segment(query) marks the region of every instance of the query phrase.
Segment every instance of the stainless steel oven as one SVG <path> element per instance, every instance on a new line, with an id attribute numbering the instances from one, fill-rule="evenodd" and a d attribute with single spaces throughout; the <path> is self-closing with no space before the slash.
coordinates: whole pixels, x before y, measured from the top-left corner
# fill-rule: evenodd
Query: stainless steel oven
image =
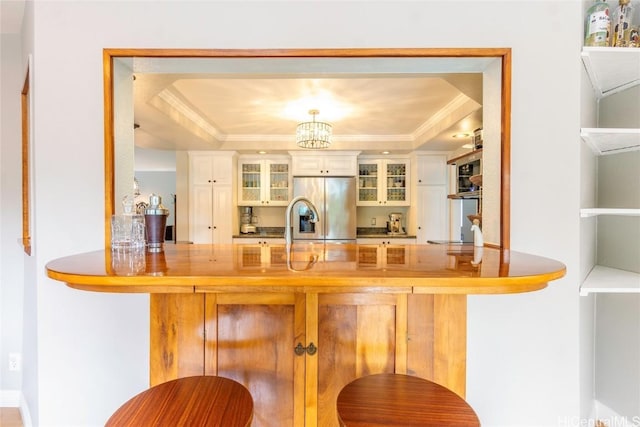
<path id="1" fill-rule="evenodd" d="M 457 184 L 456 194 L 459 196 L 475 196 L 480 194 L 480 190 L 479 186 L 473 183 L 470 178 L 475 175 L 482 175 L 482 152 L 477 153 L 473 153 L 465 157 L 456 163 L 457 179 L 456 186 Z"/>

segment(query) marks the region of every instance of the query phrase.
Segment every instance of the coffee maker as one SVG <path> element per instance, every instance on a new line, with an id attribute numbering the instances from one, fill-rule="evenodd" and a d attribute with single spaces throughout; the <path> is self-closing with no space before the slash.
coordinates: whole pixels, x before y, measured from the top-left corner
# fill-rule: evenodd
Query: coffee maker
<path id="1" fill-rule="evenodd" d="M 245 234 L 251 234 L 257 232 L 257 228 L 255 224 L 257 222 L 257 218 L 253 216 L 252 207 L 248 206 L 241 208 L 240 224 L 240 233 Z"/>
<path id="2" fill-rule="evenodd" d="M 389 213 L 389 221 L 387 221 L 387 234 L 405 234 L 404 228 L 402 226 L 402 213 Z"/>

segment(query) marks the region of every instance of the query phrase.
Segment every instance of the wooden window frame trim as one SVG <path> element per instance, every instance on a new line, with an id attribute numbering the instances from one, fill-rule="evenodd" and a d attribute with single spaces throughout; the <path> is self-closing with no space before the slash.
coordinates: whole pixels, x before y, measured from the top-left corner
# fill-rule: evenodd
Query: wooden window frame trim
<path id="1" fill-rule="evenodd" d="M 115 210 L 114 198 L 115 184 L 114 146 L 115 142 L 113 99 L 113 58 L 123 57 L 186 58 L 190 57 L 199 58 L 268 58 L 355 57 L 359 58 L 370 57 L 400 57 L 493 57 L 501 59 L 502 69 L 501 96 L 501 152 L 500 205 L 501 219 L 499 245 L 502 249 L 510 249 L 510 207 L 511 125 L 511 95 L 512 65 L 511 48 L 357 48 L 335 49 L 168 49 L 104 48 L 103 53 L 103 70 L 105 161 L 105 247 L 110 247 L 110 219 Z"/>
<path id="2" fill-rule="evenodd" d="M 30 115 L 31 111 L 30 92 L 30 70 L 28 66 L 21 93 L 21 118 L 22 128 L 21 132 L 22 154 L 22 235 L 21 242 L 25 252 L 28 256 L 32 254 L 31 229 L 30 219 L 31 215 L 31 207 L 30 198 L 31 194 L 30 187 L 30 179 L 31 167 L 30 156 L 31 152 L 30 148 Z"/>

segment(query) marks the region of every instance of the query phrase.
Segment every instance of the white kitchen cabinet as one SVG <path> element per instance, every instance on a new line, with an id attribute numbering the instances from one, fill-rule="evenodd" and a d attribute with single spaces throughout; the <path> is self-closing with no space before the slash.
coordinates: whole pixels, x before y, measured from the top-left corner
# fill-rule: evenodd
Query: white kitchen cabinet
<path id="1" fill-rule="evenodd" d="M 356 244 L 374 245 L 399 245 L 416 244 L 416 239 L 411 237 L 362 237 L 357 239 Z"/>
<path id="2" fill-rule="evenodd" d="M 221 185 L 232 185 L 233 171 L 233 163 L 229 161 L 235 154 L 231 152 L 189 152 L 189 169 L 190 185 L 216 184 Z"/>
<path id="3" fill-rule="evenodd" d="M 418 186 L 416 190 L 417 194 L 416 215 L 417 222 L 416 227 L 416 241 L 420 244 L 425 244 L 430 240 L 447 240 L 449 237 L 448 214 L 448 207 L 449 201 L 447 197 L 447 185 L 438 185 L 428 186 L 424 186 Z"/>
<path id="4" fill-rule="evenodd" d="M 415 155 L 415 168 L 411 173 L 415 173 L 417 185 L 448 185 L 448 168 L 446 155 L 436 154 L 421 154 L 419 153 Z"/>
<path id="5" fill-rule="evenodd" d="M 202 243 L 208 244 L 215 243 L 231 243 L 233 226 L 233 182 L 235 158 L 235 154 L 230 152 L 216 152 L 215 154 L 194 152 L 189 152 L 189 240 L 195 244 Z"/>
<path id="6" fill-rule="evenodd" d="M 233 243 L 236 244 L 261 245 L 268 245 L 275 244 L 273 245 L 285 244 L 285 238 L 267 237 L 261 237 L 257 236 L 255 237 L 249 237 L 233 238 Z"/>
<path id="7" fill-rule="evenodd" d="M 361 156 L 358 162 L 357 206 L 410 206 L 410 162 L 409 158 L 405 156 L 401 157 L 385 158 L 384 159 Z"/>
<path id="8" fill-rule="evenodd" d="M 415 202 L 412 208 L 415 212 L 415 219 L 416 239 L 418 244 L 425 244 L 430 240 L 447 240 L 449 236 L 449 209 L 448 188 L 449 184 L 447 160 L 446 155 L 434 154 L 416 154 L 414 158 L 415 188 Z"/>
<path id="9" fill-rule="evenodd" d="M 290 152 L 292 161 L 292 176 L 356 176 L 358 160 L 357 159 L 359 152 L 351 151 L 323 151 L 314 153 L 306 152 Z"/>
<path id="10" fill-rule="evenodd" d="M 290 158 L 287 156 L 272 156 L 267 159 L 250 156 L 240 156 L 238 160 L 238 206 L 286 206 L 291 198 L 292 192 L 290 166 Z"/>

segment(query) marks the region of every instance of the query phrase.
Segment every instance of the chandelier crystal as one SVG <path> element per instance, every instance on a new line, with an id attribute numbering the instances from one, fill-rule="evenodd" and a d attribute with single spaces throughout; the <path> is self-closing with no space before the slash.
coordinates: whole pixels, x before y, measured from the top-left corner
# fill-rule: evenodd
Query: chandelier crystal
<path id="1" fill-rule="evenodd" d="M 318 110 L 313 109 L 308 112 L 314 118 L 309 122 L 303 122 L 297 125 L 296 132 L 296 142 L 299 147 L 310 149 L 321 149 L 328 148 L 331 144 L 332 127 L 329 123 L 323 122 L 318 122 L 314 119 L 319 112 Z"/>

